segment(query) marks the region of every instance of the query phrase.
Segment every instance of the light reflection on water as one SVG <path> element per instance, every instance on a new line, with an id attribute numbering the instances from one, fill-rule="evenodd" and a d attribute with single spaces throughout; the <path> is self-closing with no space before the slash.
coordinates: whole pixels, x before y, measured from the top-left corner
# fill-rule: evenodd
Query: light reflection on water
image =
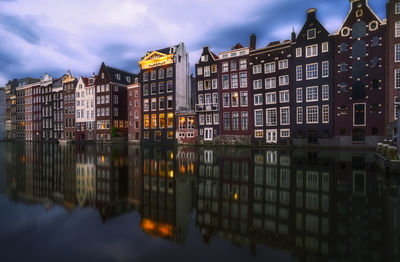
<path id="1" fill-rule="evenodd" d="M 152 261 L 161 259 L 202 261 L 207 260 L 220 260 L 325 261 L 399 261 L 398 242 L 397 200 L 385 178 L 379 174 L 374 165 L 374 153 L 365 151 L 279 150 L 252 148 L 162 147 L 143 147 L 119 145 L 4 144 L 0 145 L 0 233 L 1 251 L 4 261 L 37 260 L 69 261 L 73 260 L 120 261 Z"/>

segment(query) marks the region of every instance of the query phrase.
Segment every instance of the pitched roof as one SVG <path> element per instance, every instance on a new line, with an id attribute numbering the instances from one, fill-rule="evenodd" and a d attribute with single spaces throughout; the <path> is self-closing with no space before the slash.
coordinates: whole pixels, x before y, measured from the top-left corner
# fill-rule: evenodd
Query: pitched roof
<path id="1" fill-rule="evenodd" d="M 168 54 L 175 53 L 177 49 L 179 46 L 180 45 L 175 45 L 173 46 L 172 46 L 164 48 L 157 50 L 156 51 L 164 54 Z M 175 47 L 174 50 L 174 52 L 169 52 L 171 51 L 171 47 Z"/>
<path id="2" fill-rule="evenodd" d="M 110 81 L 114 83 L 120 83 L 118 84 L 128 85 L 132 83 L 137 75 L 132 73 L 127 72 L 120 69 L 115 68 L 108 66 L 105 65 L 104 62 L 103 63 L 108 74 L 110 78 Z M 130 77 L 130 82 L 127 81 L 127 77 Z M 119 78 L 116 77 L 119 75 Z"/>

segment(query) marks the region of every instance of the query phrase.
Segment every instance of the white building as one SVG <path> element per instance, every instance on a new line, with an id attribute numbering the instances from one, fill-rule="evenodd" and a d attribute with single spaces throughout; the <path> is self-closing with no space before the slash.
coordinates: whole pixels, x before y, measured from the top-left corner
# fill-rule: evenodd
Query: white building
<path id="1" fill-rule="evenodd" d="M 95 126 L 95 88 L 94 84 L 96 77 L 94 74 L 93 76 L 88 78 L 80 77 L 78 81 L 75 93 L 76 103 L 75 101 L 76 115 L 76 124 L 77 140 L 91 140 L 95 138 L 94 132 Z"/>

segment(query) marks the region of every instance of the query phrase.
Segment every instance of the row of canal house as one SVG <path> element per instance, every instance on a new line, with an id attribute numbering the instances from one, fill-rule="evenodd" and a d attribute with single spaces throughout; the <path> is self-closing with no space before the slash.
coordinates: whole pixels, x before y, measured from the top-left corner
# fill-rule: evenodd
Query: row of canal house
<path id="1" fill-rule="evenodd" d="M 290 40 L 272 42 L 264 47 L 256 48 L 256 35 L 251 35 L 249 48 L 238 44 L 230 50 L 216 55 L 208 47 L 204 47 L 199 61 L 196 65 L 197 99 L 195 109 L 198 115 L 199 135 L 201 141 L 228 141 L 245 142 L 250 135 L 253 143 L 260 144 L 270 143 L 317 144 L 324 145 L 362 143 L 370 145 L 374 144 L 385 136 L 390 137 L 395 133 L 394 123 L 397 118 L 394 103 L 398 97 L 397 88 L 400 88 L 400 71 L 396 63 L 400 61 L 400 44 L 396 44 L 400 35 L 400 22 L 395 22 L 400 13 L 400 1 L 391 1 L 387 3 L 387 19 L 381 21 L 369 6 L 367 0 L 350 0 L 351 8 L 341 28 L 331 35 L 318 20 L 314 8 L 307 10 L 307 20 L 298 35 L 293 32 Z"/>

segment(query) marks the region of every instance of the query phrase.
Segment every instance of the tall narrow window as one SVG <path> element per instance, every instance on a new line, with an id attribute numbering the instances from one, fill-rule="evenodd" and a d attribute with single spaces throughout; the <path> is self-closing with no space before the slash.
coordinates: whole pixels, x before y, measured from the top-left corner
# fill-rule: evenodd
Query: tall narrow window
<path id="1" fill-rule="evenodd" d="M 302 79 L 302 73 L 303 75 L 302 66 L 300 65 L 298 66 L 296 66 L 296 81 L 301 81 Z"/>
<path id="2" fill-rule="evenodd" d="M 329 75 L 329 63 L 328 61 L 324 61 L 323 63 L 322 61 L 322 77 L 328 77 Z"/>

